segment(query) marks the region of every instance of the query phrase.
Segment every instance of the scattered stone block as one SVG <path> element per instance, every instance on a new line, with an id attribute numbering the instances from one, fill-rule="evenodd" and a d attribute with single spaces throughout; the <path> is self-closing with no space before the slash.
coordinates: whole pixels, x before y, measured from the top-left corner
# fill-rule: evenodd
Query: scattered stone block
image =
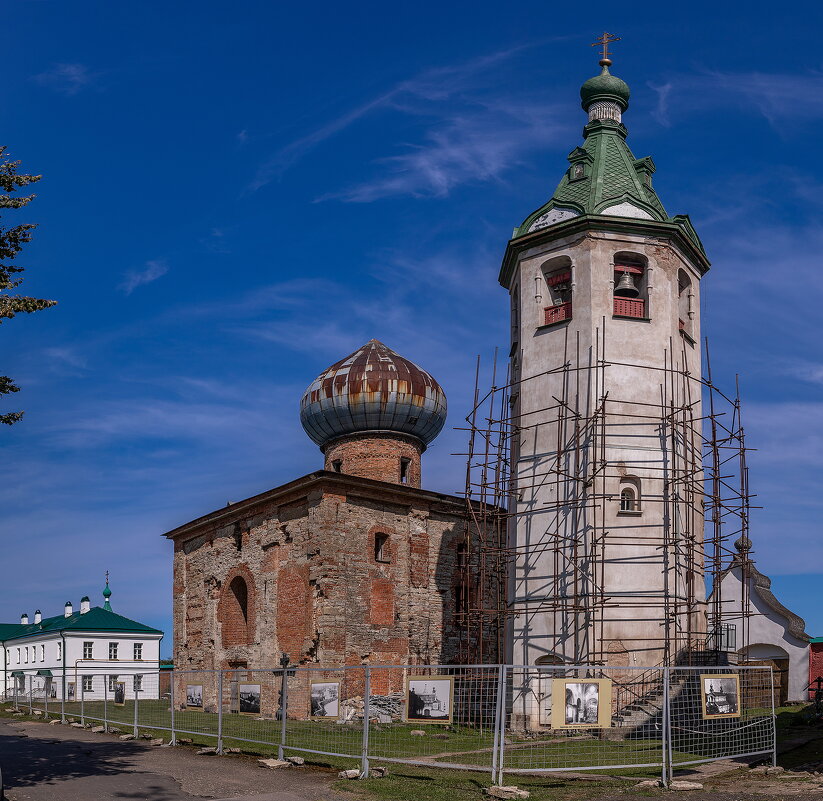
<path id="1" fill-rule="evenodd" d="M 92 728 L 91 731 L 95 733 L 101 733 L 105 731 L 105 727 L 101 725 Z"/>
<path id="2" fill-rule="evenodd" d="M 485 788 L 484 793 L 492 797 L 502 799 L 529 799 L 530 793 L 515 786 L 495 786 L 493 787 Z"/>
<path id="3" fill-rule="evenodd" d="M 162 746 L 164 742 L 162 738 L 153 738 L 151 739 L 150 739 L 148 744 L 152 746 Z"/>
<path id="4" fill-rule="evenodd" d="M 62 721 L 60 719 L 56 718 L 50 721 L 49 720 L 49 725 L 57 725 L 61 724 Z"/>
<path id="5" fill-rule="evenodd" d="M 258 764 L 266 768 L 273 769 L 277 769 L 281 768 L 290 767 L 291 763 L 285 760 L 269 758 L 270 759 L 258 759 Z"/>
<path id="6" fill-rule="evenodd" d="M 703 789 L 703 784 L 684 780 L 674 780 L 669 784 L 669 789 L 677 791 L 684 791 L 699 790 Z"/>
<path id="7" fill-rule="evenodd" d="M 765 771 L 765 775 L 770 776 L 783 774 L 786 770 L 782 767 L 778 766 L 767 766 Z"/>
<path id="8" fill-rule="evenodd" d="M 176 738 L 176 742 L 180 744 L 192 744 L 193 740 L 190 738 Z"/>
<path id="9" fill-rule="evenodd" d="M 119 739 L 123 741 L 128 741 L 136 739 L 134 735 L 132 734 L 124 734 L 119 736 Z"/>
<path id="10" fill-rule="evenodd" d="M 196 751 L 197 755 L 217 755 L 217 747 L 204 747 Z"/>
<path id="11" fill-rule="evenodd" d="M 33 713 L 34 716 L 42 716 L 43 714 L 44 713 L 40 710 L 34 710 Z"/>
<path id="12" fill-rule="evenodd" d="M 418 737 L 426 736 L 426 732 L 423 730 L 412 730 L 409 732 L 410 736 L 420 736 Z"/>
<path id="13" fill-rule="evenodd" d="M 75 722 L 70 724 L 71 727 L 78 728 L 85 728 L 84 724 L 83 724 L 79 722 Z"/>
<path id="14" fill-rule="evenodd" d="M 231 748 L 224 749 L 224 754 L 241 754 L 242 750 L 240 748 L 235 747 Z"/>
<path id="15" fill-rule="evenodd" d="M 653 779 L 647 779 L 649 780 L 644 780 L 634 785 L 635 788 L 658 788 L 662 786 L 662 781 Z"/>
<path id="16" fill-rule="evenodd" d="M 296 756 L 288 756 L 284 758 L 288 762 L 293 765 L 304 765 L 305 761 L 304 757 Z"/>
<path id="17" fill-rule="evenodd" d="M 384 778 L 388 773 L 388 768 L 384 767 L 375 767 L 370 769 L 370 778 Z"/>
<path id="18" fill-rule="evenodd" d="M 343 770 L 338 773 L 338 778 L 352 780 L 359 779 L 360 775 L 360 771 L 357 769 L 350 769 L 348 770 Z"/>

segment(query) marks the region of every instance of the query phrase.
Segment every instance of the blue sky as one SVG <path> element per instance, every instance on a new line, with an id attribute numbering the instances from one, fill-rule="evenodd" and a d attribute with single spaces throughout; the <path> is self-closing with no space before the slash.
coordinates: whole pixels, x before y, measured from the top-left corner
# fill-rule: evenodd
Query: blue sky
<path id="1" fill-rule="evenodd" d="M 447 4 L 153 2 L 131 3 L 34 1 L 6 6 L 7 41 L 0 94 L 2 141 L 27 170 L 43 174 L 35 203 L 6 219 L 40 224 L 24 256 L 27 293 L 58 299 L 58 307 L 2 325 L 3 370 L 24 386 L 4 407 L 26 409 L 25 421 L 0 433 L 3 570 L 0 619 L 14 620 L 23 610 L 52 614 L 87 592 L 98 603 L 105 570 L 111 570 L 114 609 L 168 631 L 165 652 L 171 647 L 171 545 L 159 535 L 184 521 L 322 466 L 321 454 L 300 429 L 297 404 L 304 388 L 326 366 L 374 336 L 428 369 L 446 389 L 454 427 L 469 408 L 475 356 L 507 345 L 507 298 L 495 279 L 510 230 L 550 196 L 585 123 L 578 86 L 598 70 L 591 42 L 604 29 L 618 33 L 613 72 L 630 83 L 633 99 L 625 120 L 635 156 L 654 155 L 656 188 L 669 213 L 690 213 L 714 264 L 703 285 L 703 328 L 710 338 L 716 376 L 730 387 L 740 372 L 753 487 L 758 496 L 752 531 L 759 564 L 784 602 L 806 618 L 810 634 L 823 635 L 820 590 L 823 567 L 821 284 L 823 168 L 817 144 L 823 113 L 819 4 L 799 3 L 784 11 L 766 3 L 616 4 Z M 464 434 L 447 428 L 425 456 L 424 483 L 433 490 L 461 491 Z"/>

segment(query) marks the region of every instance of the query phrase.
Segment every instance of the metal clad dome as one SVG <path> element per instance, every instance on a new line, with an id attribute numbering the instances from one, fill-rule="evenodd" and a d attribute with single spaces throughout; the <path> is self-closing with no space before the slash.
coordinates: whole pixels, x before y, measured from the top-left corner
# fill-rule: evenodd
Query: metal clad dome
<path id="1" fill-rule="evenodd" d="M 308 436 L 321 447 L 334 438 L 360 432 L 386 432 L 406 434 L 417 438 L 427 445 L 440 433 L 447 415 L 446 397 L 438 382 L 427 372 L 373 338 L 358 350 L 330 367 L 318 376 L 306 390 L 301 400 L 301 422 Z"/>

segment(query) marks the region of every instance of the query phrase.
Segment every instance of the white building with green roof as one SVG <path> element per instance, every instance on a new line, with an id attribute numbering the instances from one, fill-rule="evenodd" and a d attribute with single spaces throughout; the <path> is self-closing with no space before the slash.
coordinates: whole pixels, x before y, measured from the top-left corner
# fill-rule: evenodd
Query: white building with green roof
<path id="1" fill-rule="evenodd" d="M 111 591 L 107 580 L 102 607 L 92 607 L 87 595 L 81 599 L 79 611 L 75 611 L 71 602 L 67 602 L 61 615 L 44 618 L 38 609 L 31 620 L 25 612 L 18 623 L 0 623 L 0 697 L 26 701 L 30 696 L 36 699 L 96 700 L 113 699 L 118 682 L 124 685 L 125 697 L 158 698 L 159 647 L 163 632 L 115 613 L 110 604 Z"/>

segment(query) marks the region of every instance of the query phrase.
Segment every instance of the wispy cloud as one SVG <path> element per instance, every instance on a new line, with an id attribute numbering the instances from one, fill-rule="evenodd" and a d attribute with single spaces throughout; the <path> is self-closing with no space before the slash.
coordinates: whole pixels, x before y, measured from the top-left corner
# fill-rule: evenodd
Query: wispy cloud
<path id="1" fill-rule="evenodd" d="M 533 104 L 512 105 L 502 104 L 488 105 L 449 116 L 425 134 L 423 143 L 406 145 L 407 153 L 382 159 L 376 163 L 387 169 L 375 178 L 341 191 L 324 195 L 319 200 L 336 198 L 352 202 L 369 202 L 386 197 L 400 195 L 446 197 L 454 187 L 462 184 L 500 179 L 503 173 L 517 163 L 526 152 L 536 147 L 550 144 L 558 132 L 565 129 L 556 123 L 553 108 L 536 100 Z"/>
<path id="2" fill-rule="evenodd" d="M 130 295 L 137 287 L 154 281 L 161 277 L 168 272 L 169 268 L 167 264 L 164 260 L 148 260 L 142 270 L 131 270 L 126 273 L 123 281 L 120 285 L 120 289 L 127 295 Z"/>
<path id="3" fill-rule="evenodd" d="M 96 81 L 98 74 L 93 72 L 85 65 L 77 63 L 60 63 L 45 71 L 34 76 L 33 80 L 41 85 L 52 89 L 66 96 L 73 96 L 92 85 Z"/>
<path id="4" fill-rule="evenodd" d="M 681 115 L 700 108 L 735 105 L 743 112 L 752 112 L 762 115 L 774 126 L 790 122 L 807 122 L 823 118 L 823 72 L 809 72 L 796 74 L 751 72 L 735 73 L 709 70 L 689 75 L 675 75 L 660 85 L 648 84 L 657 94 L 657 103 L 654 115 L 658 122 L 668 126 L 673 115 Z"/>
<path id="5" fill-rule="evenodd" d="M 534 142 L 535 129 L 521 130 L 523 122 L 536 124 L 541 105 L 536 102 L 519 107 L 490 101 L 484 96 L 498 79 L 497 68 L 517 54 L 535 45 L 531 43 L 496 52 L 464 63 L 427 70 L 358 105 L 281 148 L 259 168 L 247 190 L 255 191 L 269 183 L 323 142 L 375 113 L 392 112 L 421 119 L 432 125 L 423 134 L 421 143 L 404 145 L 408 153 L 378 159 L 375 163 L 388 167 L 389 175 L 344 191 L 324 195 L 322 199 L 334 197 L 355 202 L 364 202 L 395 194 L 445 195 L 456 184 L 469 180 L 486 180 L 497 177 L 504 168 L 513 164 L 515 154 L 522 153 L 523 144 Z"/>

